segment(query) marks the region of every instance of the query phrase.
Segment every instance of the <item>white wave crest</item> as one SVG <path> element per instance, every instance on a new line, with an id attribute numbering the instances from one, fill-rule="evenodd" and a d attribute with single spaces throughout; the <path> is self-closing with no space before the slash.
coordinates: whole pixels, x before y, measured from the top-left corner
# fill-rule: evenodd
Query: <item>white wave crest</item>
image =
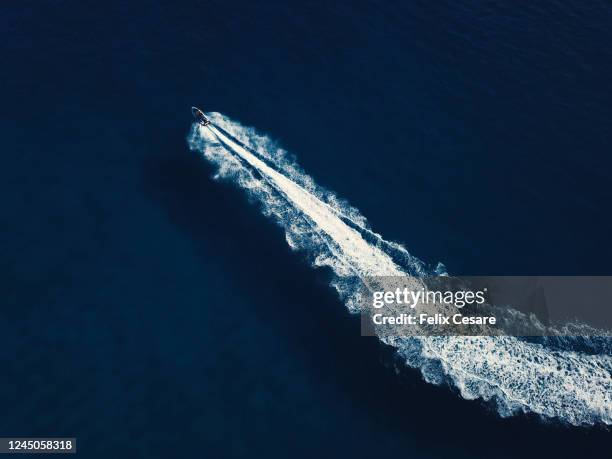
<path id="1" fill-rule="evenodd" d="M 213 125 L 206 127 L 194 124 L 188 140 L 191 148 L 200 152 L 218 167 L 216 176 L 231 179 L 262 205 L 263 213 L 273 218 L 284 228 L 288 245 L 308 253 L 314 266 L 329 266 L 336 275 L 333 284 L 351 312 L 359 312 L 356 296 L 363 278 L 368 276 L 422 274 L 428 273 L 424 264 L 399 244 L 386 241 L 368 228 L 366 219 L 356 210 L 330 192 L 320 187 L 302 171 L 288 154 L 267 137 L 218 113 L 210 113 Z M 481 399 L 494 402 L 500 415 L 507 416 L 520 412 L 529 412 L 575 425 L 612 424 L 612 357 L 607 353 L 583 353 L 570 349 L 551 348 L 541 343 L 528 342 L 514 337 L 423 337 L 401 338 L 385 337 L 383 341 L 396 348 L 408 365 L 419 368 L 426 381 L 435 384 L 451 382 L 465 399 Z M 440 273 L 445 270 L 442 264 L 434 272 Z"/>

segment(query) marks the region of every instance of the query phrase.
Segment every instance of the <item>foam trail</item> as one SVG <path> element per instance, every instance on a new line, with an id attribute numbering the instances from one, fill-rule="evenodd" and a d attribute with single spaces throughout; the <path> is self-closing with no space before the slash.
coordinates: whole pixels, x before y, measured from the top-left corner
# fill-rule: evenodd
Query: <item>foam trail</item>
<path id="1" fill-rule="evenodd" d="M 268 138 L 217 113 L 208 114 L 214 124 L 208 127 L 193 125 L 189 140 L 191 148 L 200 152 L 219 167 L 217 176 L 232 179 L 262 205 L 263 212 L 272 217 L 285 229 L 287 241 L 293 247 L 311 255 L 313 264 L 332 268 L 336 278 L 333 284 L 351 311 L 357 312 L 359 307 L 354 297 L 365 276 L 423 274 L 427 271 L 423 263 L 413 257 L 400 245 L 386 241 L 367 227 L 367 221 L 354 209 L 317 185 L 305 174 Z M 612 357 L 609 352 L 589 354 L 570 348 L 557 348 L 512 337 L 421 337 L 417 338 L 384 338 L 385 342 L 395 347 L 408 364 L 420 370 L 427 381 L 436 384 L 451 382 L 465 399 L 482 399 L 494 402 L 500 415 L 506 416 L 519 412 L 529 412 L 577 425 L 612 424 Z"/>

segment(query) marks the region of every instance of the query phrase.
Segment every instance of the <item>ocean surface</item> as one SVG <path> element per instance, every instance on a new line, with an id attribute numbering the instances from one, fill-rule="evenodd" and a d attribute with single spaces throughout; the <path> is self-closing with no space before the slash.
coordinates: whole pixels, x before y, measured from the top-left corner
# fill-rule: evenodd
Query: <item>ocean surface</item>
<path id="1" fill-rule="evenodd" d="M 4 5 L 0 14 L 2 166 L 0 170 L 0 283 L 3 293 L 0 305 L 0 436 L 76 436 L 82 457 L 340 457 L 405 456 L 419 458 L 606 457 L 611 433 L 599 424 L 576 426 L 562 416 L 542 418 L 528 411 L 507 416 L 493 403 L 467 399 L 451 381 L 425 382 L 420 368 L 409 367 L 393 347 L 360 335 L 359 323 L 331 285 L 338 280 L 330 266 L 312 269 L 312 238 L 287 244 L 287 230 L 257 196 L 240 188 L 240 180 L 204 158 L 209 145 L 193 131 L 190 105 L 215 113 L 216 122 L 246 143 L 284 149 L 301 170 L 299 176 L 349 202 L 386 241 L 397 241 L 431 270 L 441 261 L 449 272 L 464 275 L 610 275 L 612 91 L 612 6 L 606 2 L 329 2 L 106 2 L 20 1 Z"/>

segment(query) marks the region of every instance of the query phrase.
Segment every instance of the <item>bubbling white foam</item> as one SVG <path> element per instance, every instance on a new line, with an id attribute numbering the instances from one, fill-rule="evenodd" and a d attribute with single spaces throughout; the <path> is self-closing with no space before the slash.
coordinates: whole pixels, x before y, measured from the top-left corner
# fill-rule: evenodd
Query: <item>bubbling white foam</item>
<path id="1" fill-rule="evenodd" d="M 284 228 L 288 244 L 293 248 L 308 253 L 314 266 L 329 266 L 335 274 L 333 284 L 351 312 L 360 311 L 356 296 L 365 276 L 427 274 L 426 266 L 399 244 L 386 241 L 368 228 L 367 221 L 358 211 L 319 186 L 299 168 L 289 155 L 267 137 L 218 113 L 210 113 L 213 126 L 193 126 L 188 140 L 191 148 L 200 152 L 218 167 L 216 177 L 230 179 L 246 190 L 250 197 L 260 203 L 264 214 L 273 218 Z M 403 338 L 386 337 L 382 341 L 396 348 L 407 364 L 420 370 L 425 380 L 434 384 L 451 382 L 465 399 L 481 399 L 494 402 L 501 417 L 521 412 L 529 412 L 577 425 L 612 424 L 612 357 L 608 354 L 588 354 L 570 350 L 551 349 L 543 344 L 529 342 L 513 337 L 425 337 Z M 444 266 L 440 265 L 434 272 L 444 272 Z"/>

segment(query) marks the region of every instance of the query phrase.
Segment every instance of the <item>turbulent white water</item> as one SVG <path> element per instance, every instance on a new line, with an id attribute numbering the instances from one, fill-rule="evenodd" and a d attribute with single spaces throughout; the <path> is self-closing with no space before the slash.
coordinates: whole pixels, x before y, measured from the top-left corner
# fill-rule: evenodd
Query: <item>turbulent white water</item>
<path id="1" fill-rule="evenodd" d="M 413 257 L 400 245 L 388 242 L 368 229 L 366 220 L 358 211 L 317 185 L 305 174 L 268 138 L 217 113 L 210 115 L 213 125 L 206 127 L 194 124 L 189 139 L 190 146 L 218 166 L 217 176 L 233 180 L 261 205 L 264 213 L 272 217 L 284 228 L 289 245 L 310 255 L 315 266 L 330 266 L 335 274 L 334 285 L 352 312 L 358 312 L 359 306 L 354 297 L 366 276 L 426 274 L 423 263 Z M 554 347 L 510 337 L 418 337 L 412 338 L 385 338 L 385 342 L 395 347 L 407 364 L 420 369 L 426 381 L 436 384 L 450 382 L 465 399 L 483 399 L 494 403 L 500 415 L 508 416 L 518 412 L 529 412 L 577 425 L 612 424 L 612 356 L 608 353 L 580 352 L 569 347 Z"/>

